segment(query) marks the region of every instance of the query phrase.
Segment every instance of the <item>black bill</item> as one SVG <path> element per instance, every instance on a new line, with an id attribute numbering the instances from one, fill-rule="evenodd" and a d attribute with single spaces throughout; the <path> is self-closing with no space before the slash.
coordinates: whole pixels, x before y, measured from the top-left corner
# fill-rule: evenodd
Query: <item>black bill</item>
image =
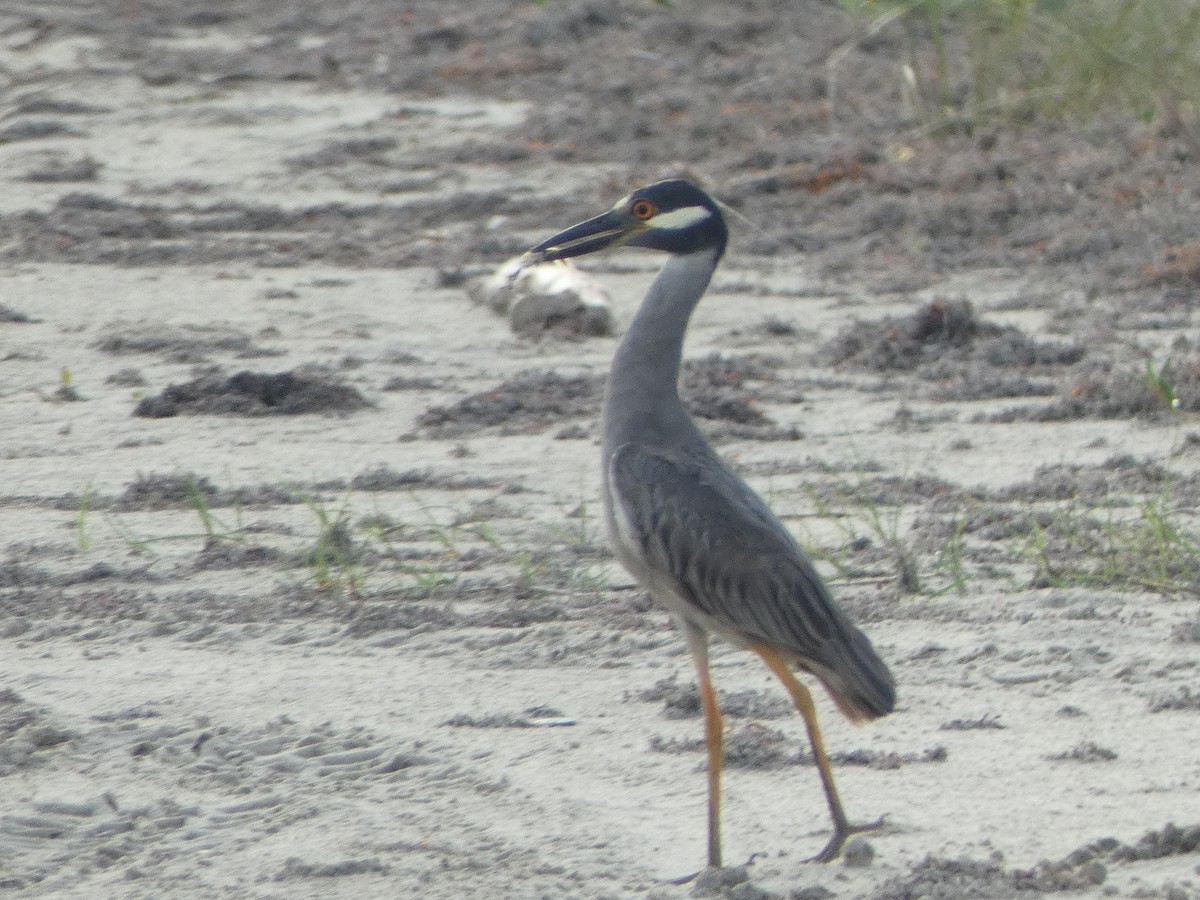
<path id="1" fill-rule="evenodd" d="M 571 227 L 540 243 L 526 253 L 526 259 L 531 263 L 547 262 L 580 256 L 618 245 L 636 233 L 638 223 L 631 223 L 629 219 L 616 211 L 612 210 Z"/>

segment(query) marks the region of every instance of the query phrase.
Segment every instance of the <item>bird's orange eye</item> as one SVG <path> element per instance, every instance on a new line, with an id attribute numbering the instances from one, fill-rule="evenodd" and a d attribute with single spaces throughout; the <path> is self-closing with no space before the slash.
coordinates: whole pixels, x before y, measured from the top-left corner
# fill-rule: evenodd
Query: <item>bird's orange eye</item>
<path id="1" fill-rule="evenodd" d="M 644 199 L 637 199 L 632 205 L 630 209 L 632 215 L 640 221 L 647 221 L 656 213 L 656 207 L 651 201 Z"/>

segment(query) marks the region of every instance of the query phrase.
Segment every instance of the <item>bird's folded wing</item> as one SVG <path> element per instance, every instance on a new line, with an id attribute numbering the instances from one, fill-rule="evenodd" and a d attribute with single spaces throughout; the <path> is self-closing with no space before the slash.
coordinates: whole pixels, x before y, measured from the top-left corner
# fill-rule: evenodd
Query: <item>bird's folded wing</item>
<path id="1" fill-rule="evenodd" d="M 610 461 L 609 487 L 640 557 L 658 578 L 666 580 L 684 600 L 748 642 L 759 642 L 828 666 L 856 629 L 834 604 L 822 580 L 779 521 L 744 483 L 726 469 L 669 452 L 630 443 L 619 448 Z"/>

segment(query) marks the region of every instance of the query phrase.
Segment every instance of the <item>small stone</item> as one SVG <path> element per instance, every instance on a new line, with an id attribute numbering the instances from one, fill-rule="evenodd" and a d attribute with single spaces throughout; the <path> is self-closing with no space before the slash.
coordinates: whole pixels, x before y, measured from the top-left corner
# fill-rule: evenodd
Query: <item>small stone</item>
<path id="1" fill-rule="evenodd" d="M 730 900 L 770 900 L 771 895 L 767 891 L 748 881 L 734 887 L 729 894 Z"/>
<path id="2" fill-rule="evenodd" d="M 1080 867 L 1080 874 L 1084 880 L 1093 885 L 1101 885 L 1106 881 L 1107 875 L 1106 867 L 1098 861 L 1093 860 Z"/>
<path id="3" fill-rule="evenodd" d="M 790 900 L 830 900 L 836 896 L 836 894 L 823 886 L 819 885 L 815 885 L 805 888 L 793 890 L 790 896 Z"/>
<path id="4" fill-rule="evenodd" d="M 846 845 L 843 852 L 843 865 L 850 868 L 865 868 L 872 864 L 875 854 L 873 847 L 866 839 L 859 836 L 851 839 Z"/>
<path id="5" fill-rule="evenodd" d="M 723 895 L 726 889 L 733 888 L 748 881 L 749 875 L 747 866 L 730 866 L 721 868 L 707 867 L 698 875 L 693 884 L 692 897 L 713 897 Z"/>

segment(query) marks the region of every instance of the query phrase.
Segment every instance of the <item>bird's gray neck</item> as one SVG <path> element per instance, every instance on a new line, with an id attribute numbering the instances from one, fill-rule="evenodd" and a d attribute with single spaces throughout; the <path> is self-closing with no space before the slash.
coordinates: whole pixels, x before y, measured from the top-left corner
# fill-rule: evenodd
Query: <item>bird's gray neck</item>
<path id="1" fill-rule="evenodd" d="M 678 386 L 684 336 L 691 315 L 706 289 L 719 260 L 719 250 L 705 250 L 690 254 L 671 257 L 656 277 L 617 349 L 607 384 L 603 417 L 604 455 L 606 461 L 617 447 L 632 440 L 651 445 L 679 440 L 697 433 L 678 396 Z"/>

